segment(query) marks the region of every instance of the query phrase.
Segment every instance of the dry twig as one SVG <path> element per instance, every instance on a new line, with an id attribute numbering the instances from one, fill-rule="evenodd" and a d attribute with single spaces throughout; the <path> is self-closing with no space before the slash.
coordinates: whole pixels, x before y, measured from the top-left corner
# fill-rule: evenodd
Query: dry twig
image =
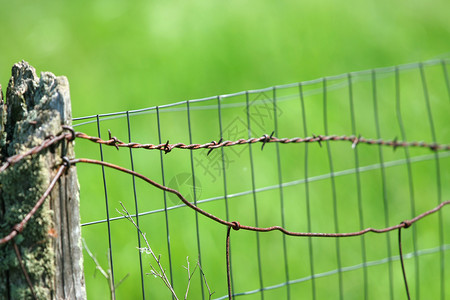
<path id="1" fill-rule="evenodd" d="M 111 275 L 111 267 L 110 265 L 107 271 L 106 271 L 102 268 L 100 264 L 88 247 L 84 239 L 82 239 L 83 245 L 84 248 L 96 266 L 96 270 L 99 270 L 103 277 L 107 280 L 110 292 L 110 295 L 111 299 L 115 299 L 115 291 L 124 281 L 130 274 L 131 273 L 127 273 L 116 285 L 113 281 L 113 279 Z M 110 260 L 108 256 L 108 264 L 110 264 Z M 94 271 L 94 275 L 95 277 L 95 273 Z"/>
<path id="2" fill-rule="evenodd" d="M 139 227 L 133 219 L 128 211 L 121 201 L 119 202 L 122 207 L 123 211 L 121 213 L 118 209 L 117 212 L 123 216 L 131 222 L 142 236 L 147 246 L 138 250 L 148 253 L 146 254 L 151 254 L 153 258 L 156 262 L 158 266 L 158 271 L 150 262 L 151 272 L 146 275 L 152 274 L 150 275 L 161 278 L 174 297 L 174 298 L 178 300 L 178 298 L 173 288 L 170 283 L 169 279 L 168 279 L 164 269 L 161 264 L 160 260 L 160 256 L 157 257 L 150 246 L 145 233 L 141 231 Z"/>

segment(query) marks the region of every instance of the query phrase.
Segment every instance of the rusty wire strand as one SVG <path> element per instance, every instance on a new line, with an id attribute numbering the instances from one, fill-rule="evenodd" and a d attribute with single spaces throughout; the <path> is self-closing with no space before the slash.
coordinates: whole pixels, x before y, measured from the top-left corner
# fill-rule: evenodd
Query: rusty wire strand
<path id="1" fill-rule="evenodd" d="M 70 141 L 72 137 L 72 133 L 62 133 L 56 136 L 53 136 L 48 138 L 43 141 L 43 143 L 37 146 L 30 149 L 23 153 L 8 157 L 6 160 L 6 162 L 1 165 L 0 169 L 0 173 L 7 169 L 9 167 L 20 161 L 26 157 L 31 155 L 40 153 L 40 152 L 49 147 L 59 142 L 64 139 L 66 139 Z"/>
<path id="2" fill-rule="evenodd" d="M 22 221 L 14 225 L 12 231 L 6 236 L 0 239 L 0 245 L 8 242 L 14 238 L 18 234 L 22 232 L 24 228 L 27 223 L 32 217 L 43 203 L 53 189 L 57 182 L 64 172 L 66 165 L 62 164 L 46 190 L 36 203 L 34 207 L 30 211 L 22 220 Z"/>
<path id="3" fill-rule="evenodd" d="M 230 225 L 227 229 L 226 244 L 226 261 L 227 277 L 228 293 L 228 297 L 230 300 L 232 299 L 231 284 L 231 275 L 230 256 L 230 235 L 231 227 Z"/>
<path id="4" fill-rule="evenodd" d="M 20 266 L 26 280 L 28 286 L 32 295 L 34 300 L 36 300 L 38 299 L 35 293 L 31 280 L 27 271 L 23 263 L 21 255 L 17 245 L 14 241 L 12 241 L 13 247 Z"/>
<path id="5" fill-rule="evenodd" d="M 409 290 L 406 273 L 403 259 L 402 248 L 402 244 L 401 240 L 402 240 L 401 236 L 401 232 L 402 228 L 400 227 L 398 230 L 398 238 L 399 254 L 400 262 L 403 276 L 405 288 L 406 289 L 407 299 L 409 300 L 411 299 L 410 296 Z M 406 226 L 405 228 L 407 228 Z"/>
<path id="6" fill-rule="evenodd" d="M 74 165 L 78 163 L 86 163 L 100 165 L 115 169 L 128 174 L 133 175 L 162 190 L 169 192 L 175 195 L 187 206 L 210 219 L 216 222 L 227 226 L 237 230 L 241 229 L 245 230 L 261 232 L 266 232 L 278 230 L 289 236 L 327 237 L 349 237 L 362 235 L 369 232 L 382 233 L 401 228 L 406 228 L 426 216 L 439 210 L 444 206 L 450 204 L 450 200 L 443 202 L 436 207 L 421 214 L 412 219 L 403 221 L 402 223 L 381 229 L 377 229 L 370 227 L 364 229 L 360 231 L 343 233 L 324 233 L 302 232 L 297 232 L 289 231 L 280 226 L 262 227 L 257 227 L 241 224 L 237 221 L 230 222 L 222 219 L 208 212 L 203 210 L 186 200 L 182 194 L 177 190 L 165 186 L 160 184 L 137 172 L 107 162 L 84 158 L 69 159 L 70 165 Z M 25 225 L 44 201 L 51 191 L 59 178 L 66 168 L 67 163 L 60 166 L 57 173 L 49 186 L 33 208 L 20 223 L 16 224 L 10 234 L 0 240 L 0 245 L 9 241 L 22 231 Z"/>
<path id="7" fill-rule="evenodd" d="M 236 221 L 230 222 L 222 219 L 208 212 L 203 210 L 186 200 L 182 194 L 177 190 L 164 186 L 137 172 L 107 162 L 84 158 L 77 158 L 69 160 L 71 164 L 84 163 L 100 165 L 118 170 L 119 171 L 135 176 L 160 189 L 175 195 L 186 205 L 192 209 L 212 220 L 223 225 L 233 228 L 235 230 L 241 230 L 239 229 L 261 232 L 267 232 L 277 230 L 282 232 L 287 235 L 294 236 L 323 237 L 349 237 L 362 235 L 370 232 L 379 233 L 383 233 L 401 228 L 407 228 L 419 220 L 439 210 L 444 206 L 450 204 L 450 200 L 443 202 L 436 207 L 425 212 L 409 220 L 406 220 L 399 224 L 381 229 L 377 229 L 369 227 L 360 231 L 343 233 L 323 233 L 297 232 L 289 231 L 280 226 L 262 227 L 258 227 L 243 225 Z"/>
<path id="8" fill-rule="evenodd" d="M 214 149 L 224 147 L 262 142 L 262 151 L 266 143 L 280 143 L 284 144 L 293 143 L 309 143 L 316 142 L 321 146 L 323 141 L 351 141 L 353 150 L 359 144 L 390 146 L 395 150 L 399 147 L 412 147 L 427 148 L 433 151 L 443 150 L 450 151 L 450 145 L 415 141 L 411 142 L 394 140 L 387 141 L 380 139 L 369 139 L 359 136 L 352 135 L 348 136 L 344 135 L 314 135 L 311 137 L 302 138 L 298 137 L 292 138 L 281 138 L 273 137 L 273 131 L 270 136 L 266 134 L 259 138 L 239 139 L 235 141 L 223 141 L 220 138 L 219 142 L 213 141 L 209 143 L 201 144 L 186 144 L 182 143 L 170 144 L 168 140 L 165 144 L 142 144 L 134 142 L 126 143 L 114 136 L 112 136 L 109 130 L 109 140 L 104 140 L 98 137 L 90 136 L 82 132 L 75 132 L 72 127 L 66 126 L 62 126 L 63 130 L 69 131 L 45 139 L 42 144 L 32 148 L 23 153 L 8 157 L 4 163 L 0 167 L 0 173 L 26 157 L 40 152 L 64 139 L 70 142 L 77 138 L 85 139 L 95 143 L 112 146 L 119 150 L 120 147 L 137 149 L 157 150 L 164 151 L 165 154 L 169 153 L 173 148 L 195 150 L 200 149 L 209 149 L 208 154 Z"/>
<path id="9" fill-rule="evenodd" d="M 142 144 L 134 142 L 126 143 L 114 136 L 110 136 L 110 140 L 104 140 L 98 137 L 90 136 L 81 132 L 76 132 L 76 137 L 88 140 L 92 142 L 115 147 L 136 148 L 151 150 L 159 150 L 168 153 L 174 148 L 195 150 L 200 149 L 214 149 L 224 147 L 262 142 L 263 143 L 262 148 L 267 143 L 280 143 L 284 144 L 293 143 L 305 143 L 318 142 L 320 146 L 322 141 L 350 141 L 352 144 L 352 148 L 354 148 L 359 144 L 380 145 L 393 147 L 395 149 L 399 147 L 414 147 L 427 148 L 433 151 L 444 150 L 450 150 L 450 145 L 439 144 L 413 141 L 414 142 L 398 141 L 397 138 L 387 141 L 380 139 L 367 139 L 361 136 L 349 135 L 351 136 L 343 135 L 314 135 L 311 137 L 302 138 L 298 137 L 292 138 L 281 138 L 273 137 L 273 132 L 270 137 L 266 134 L 259 138 L 239 139 L 235 141 L 221 141 L 217 142 L 213 141 L 209 143 L 201 144 L 187 144 L 181 143 L 169 144 L 169 141 L 163 144 Z"/>

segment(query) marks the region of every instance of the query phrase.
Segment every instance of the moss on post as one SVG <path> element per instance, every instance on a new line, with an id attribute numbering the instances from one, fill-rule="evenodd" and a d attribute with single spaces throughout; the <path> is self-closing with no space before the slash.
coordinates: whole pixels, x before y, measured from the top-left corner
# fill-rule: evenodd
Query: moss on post
<path id="1" fill-rule="evenodd" d="M 75 168 L 71 168 L 66 175 L 61 178 L 44 204 L 26 225 L 23 232 L 14 239 L 22 257 L 23 263 L 31 280 L 35 294 L 38 299 L 86 299 L 82 263 L 82 254 L 80 237 L 78 185 Z M 41 73 L 41 79 L 36 76 L 34 68 L 24 61 L 13 66 L 12 74 L 6 94 L 6 103 L 0 100 L 0 161 L 5 161 L 7 157 L 22 153 L 40 144 L 49 136 L 61 133 L 61 125 L 71 125 L 70 99 L 68 83 L 66 77 L 56 77 L 50 73 Z M 5 236 L 11 231 L 12 227 L 23 219 L 46 189 L 54 175 L 63 155 L 73 156 L 73 147 L 64 141 L 59 145 L 48 148 L 37 154 L 27 158 L 0 173 L 0 235 Z M 32 295 L 14 251 L 12 242 L 0 246 L 0 299 L 32 299 Z"/>

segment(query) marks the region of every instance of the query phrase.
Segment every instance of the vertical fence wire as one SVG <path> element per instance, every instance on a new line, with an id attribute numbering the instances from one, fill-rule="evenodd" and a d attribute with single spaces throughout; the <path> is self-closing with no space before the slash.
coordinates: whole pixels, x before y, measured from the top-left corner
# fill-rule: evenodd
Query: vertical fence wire
<path id="1" fill-rule="evenodd" d="M 256 191 L 255 180 L 254 163 L 252 151 L 252 146 L 253 145 L 249 144 L 249 153 L 251 170 L 252 188 L 252 194 L 253 196 L 254 208 L 255 226 L 258 227 L 259 226 L 258 217 L 258 211 Z M 257 251 L 258 271 L 259 280 L 261 293 L 261 299 L 264 299 L 264 292 L 263 287 L 264 287 L 262 274 L 261 253 L 260 241 L 259 232 L 256 232 Z M 251 135 L 250 111 L 249 100 L 249 94 L 250 93 L 246 92 L 246 106 L 247 118 L 248 136 L 250 139 Z"/>
<path id="2" fill-rule="evenodd" d="M 448 97 L 450 101 L 450 83 L 446 65 L 445 60 L 442 60 L 441 64 L 443 69 L 444 78 L 448 96 Z M 445 276 L 444 261 L 441 262 L 442 267 L 441 268 L 441 272 L 444 273 L 441 279 L 441 286 L 442 284 L 441 293 L 441 298 L 445 297 Z M 444 230 L 442 217 L 442 213 L 439 214 L 440 232 L 440 242 L 443 242 Z M 441 260 L 444 256 L 444 253 L 442 247 L 441 248 Z M 440 194 L 441 199 L 437 199 L 440 203 L 442 200 L 442 195 Z M 440 172 L 437 172 L 438 177 L 440 178 Z M 439 186 L 439 190 L 441 190 L 440 188 Z M 439 165 L 438 161 L 437 164 Z"/>
<path id="3" fill-rule="evenodd" d="M 137 195 L 135 178 L 134 174 L 132 177 L 133 193 L 135 205 L 136 223 L 137 225 L 136 232 L 137 230 L 138 248 L 139 249 L 141 249 L 141 237 L 139 231 L 139 213 Z M 140 250 L 138 251 L 139 255 L 139 259 L 140 273 L 141 282 L 142 296 L 144 300 L 145 300 L 145 295 L 144 276 L 142 260 L 142 253 Z M 131 133 L 131 127 L 129 115 L 129 112 L 127 111 L 127 118 L 128 140 L 130 144 L 132 142 Z M 134 161 L 132 151 L 130 147 L 129 152 L 130 156 L 131 170 L 134 171 Z"/>
<path id="4" fill-rule="evenodd" d="M 429 124 L 432 140 L 435 144 L 437 141 L 434 122 L 432 114 L 426 77 L 422 62 L 419 65 L 420 76 L 422 83 L 422 87 L 424 95 L 424 100 L 426 105 Z M 435 156 L 436 176 L 437 198 L 437 202 L 439 205 L 442 201 L 441 184 L 440 165 L 439 156 L 436 150 L 434 154 Z M 445 256 L 442 248 L 440 254 L 441 265 L 440 272 L 441 299 L 445 299 Z M 439 241 L 441 245 L 444 243 L 444 231 L 442 214 L 439 210 L 438 214 L 439 230 Z"/>
<path id="5" fill-rule="evenodd" d="M 383 196 L 384 215 L 385 223 L 385 227 L 389 226 L 390 222 L 389 215 L 389 204 L 387 192 L 386 170 L 385 169 L 383 151 L 382 147 L 379 146 L 378 149 L 381 177 L 381 181 Z M 374 116 L 376 133 L 377 138 L 380 139 L 381 137 L 381 133 L 379 121 L 378 106 L 377 88 L 376 81 L 376 73 L 373 69 L 371 73 L 372 85 L 372 95 Z M 390 299 L 394 299 L 393 267 L 392 258 L 392 251 L 391 247 L 390 232 L 386 233 L 387 251 L 387 256 L 390 258 L 388 263 L 389 273 L 389 285 Z"/>
<path id="6" fill-rule="evenodd" d="M 171 252 L 170 237 L 169 222 L 167 202 L 167 195 L 166 191 L 163 191 L 164 205 L 164 209 L 166 225 L 167 246 L 168 252 L 169 266 L 169 270 L 170 282 L 173 289 L 174 285 L 172 269 L 172 261 Z M 162 143 L 161 132 L 160 117 L 160 113 L 158 105 L 156 108 L 157 121 L 158 135 L 159 143 Z M 163 153 L 164 152 L 160 151 L 160 161 L 162 176 L 162 184 L 166 187 L 165 178 L 163 154 Z M 174 298 L 173 295 L 172 298 Z"/>
<path id="7" fill-rule="evenodd" d="M 337 196 L 335 178 L 331 147 L 328 140 L 326 141 L 327 151 L 329 164 L 330 174 L 330 178 L 332 194 L 333 207 L 334 215 L 334 231 L 339 233 L 339 224 L 337 208 Z M 342 265 L 341 261 L 340 244 L 340 239 L 335 239 L 335 243 L 337 260 L 338 275 L 339 289 L 339 295 L 340 299 L 344 299 L 343 288 Z M 325 77 L 323 80 L 323 115 L 324 129 L 325 135 L 328 135 L 328 120 L 327 97 L 327 80 Z"/>
<path id="8" fill-rule="evenodd" d="M 221 150 L 222 165 L 223 181 L 224 195 L 225 209 L 226 217 L 226 221 L 229 221 L 229 204 L 228 197 L 227 182 L 226 171 L 225 156 L 224 149 L 223 147 L 219 150 Z M 219 122 L 220 137 L 218 138 L 222 139 L 223 137 L 222 110 L 221 107 L 221 98 L 219 95 L 217 98 L 217 102 Z M 234 294 L 234 284 L 233 277 L 232 258 L 232 254 L 231 244 L 229 247 L 229 253 L 228 257 L 229 259 L 231 287 L 231 292 L 233 296 Z"/>
<path id="9" fill-rule="evenodd" d="M 201 247 L 200 238 L 200 234 L 198 217 L 198 212 L 195 212 L 196 234 L 197 239 L 198 261 L 201 267 L 202 263 Z M 193 195 L 194 205 L 197 206 L 196 184 L 195 177 L 195 175 L 193 153 L 194 152 L 190 151 L 191 168 L 193 187 Z M 187 108 L 188 125 L 189 139 L 190 143 L 192 143 L 192 132 L 191 125 L 190 110 L 189 101 L 186 102 Z M 204 286 L 203 281 L 201 275 L 199 276 L 202 296 L 202 299 L 204 299 Z"/>
<path id="10" fill-rule="evenodd" d="M 397 66 L 395 69 L 395 94 L 396 110 L 397 120 L 400 130 L 402 140 L 407 140 L 407 136 L 405 128 L 402 117 L 401 102 L 401 87 L 400 74 Z M 407 147 L 403 149 L 405 154 L 407 173 L 411 211 L 411 218 L 416 215 L 416 207 L 414 189 L 414 183 L 412 173 L 412 167 L 410 157 L 409 149 Z M 412 226 L 411 231 L 412 229 L 413 243 L 413 250 L 415 254 L 414 261 L 415 275 L 415 279 L 416 299 L 419 300 L 420 298 L 420 286 L 419 259 L 417 255 L 418 247 L 417 231 L 416 226 Z"/>
<path id="11" fill-rule="evenodd" d="M 360 166 L 358 150 L 358 147 L 354 147 L 353 154 L 354 152 L 355 171 L 355 175 L 357 190 L 356 188 L 358 208 L 359 220 L 360 229 L 365 228 L 364 222 L 362 194 L 361 187 L 361 180 L 359 168 Z M 355 115 L 353 96 L 353 86 L 352 77 L 350 73 L 348 75 L 349 99 L 350 109 L 350 113 L 352 132 L 353 135 L 357 136 L 357 131 Z M 360 238 L 361 242 L 361 251 L 362 263 L 365 265 L 367 261 L 366 252 L 366 246 L 365 237 L 363 234 Z M 368 275 L 367 268 L 363 268 L 364 294 L 364 299 L 368 299 Z"/>
<path id="12" fill-rule="evenodd" d="M 445 84 L 446 85 L 447 93 L 450 101 L 450 83 L 447 68 L 447 64 L 446 66 L 445 60 L 442 60 L 441 64 L 443 72 Z M 398 69 L 398 68 L 399 67 L 395 68 Z"/>
<path id="13" fill-rule="evenodd" d="M 311 217 L 310 199 L 308 173 L 308 151 L 309 143 L 305 143 L 304 167 L 305 189 L 306 212 L 307 222 L 307 228 L 308 232 L 312 232 Z M 311 285 L 312 293 L 312 299 L 315 300 L 316 298 L 316 289 L 314 265 L 314 255 L 313 248 L 312 237 L 307 237 L 308 241 L 308 248 L 310 260 Z M 303 124 L 303 128 L 304 136 L 308 136 L 306 114 L 302 84 L 301 83 L 298 85 L 299 91 L 301 108 L 302 114 Z"/>
<path id="14" fill-rule="evenodd" d="M 115 298 L 115 289 L 114 268 L 113 264 L 112 245 L 112 239 L 110 221 L 109 209 L 108 196 L 107 188 L 105 170 L 103 165 L 102 167 L 102 175 L 104 191 L 105 199 L 106 212 L 107 222 L 108 240 L 109 246 L 108 252 L 111 275 L 110 282 L 111 280 L 111 298 L 114 300 Z M 97 124 L 98 135 L 101 139 L 101 135 L 99 115 L 96 116 Z M 100 146 L 100 153 L 101 161 L 104 161 L 103 149 L 101 143 Z"/>
<path id="15" fill-rule="evenodd" d="M 398 241 L 399 253 L 401 268 L 404 280 L 404 284 L 407 297 L 408 300 L 411 300 L 409 288 L 408 286 L 407 277 L 406 273 L 403 259 L 402 242 L 401 234 L 402 228 L 398 228 Z"/>
<path id="16" fill-rule="evenodd" d="M 278 175 L 278 179 L 280 198 L 281 220 L 282 227 L 285 227 L 285 213 L 284 198 L 282 182 L 283 182 L 282 173 L 280 152 L 279 148 L 279 144 L 274 145 L 276 149 L 277 163 Z M 283 255 L 285 271 L 285 277 L 286 283 L 290 281 L 289 275 L 288 258 L 286 240 L 286 235 L 282 235 L 283 247 Z M 273 91 L 273 99 L 274 121 L 274 132 L 275 136 L 279 136 L 278 126 L 277 109 L 277 100 L 276 89 L 274 86 Z M 286 285 L 287 295 L 287 299 L 290 299 L 290 285 L 288 284 Z"/>

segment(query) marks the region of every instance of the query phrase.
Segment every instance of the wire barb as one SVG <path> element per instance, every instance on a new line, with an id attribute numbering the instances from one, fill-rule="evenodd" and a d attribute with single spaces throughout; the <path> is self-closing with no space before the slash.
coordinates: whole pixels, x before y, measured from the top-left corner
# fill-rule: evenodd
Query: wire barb
<path id="1" fill-rule="evenodd" d="M 358 144 L 361 137 L 361 135 L 358 135 L 360 136 L 354 138 L 352 145 L 352 149 L 355 149 Z"/>
<path id="2" fill-rule="evenodd" d="M 119 149 L 118 143 L 119 144 L 123 144 L 123 142 L 119 140 L 114 136 L 113 137 L 109 128 L 108 131 L 110 145 L 113 145 L 118 151 Z"/>
<path id="3" fill-rule="evenodd" d="M 431 144 L 429 148 L 430 148 L 430 150 L 434 151 L 432 152 L 437 152 L 439 149 L 439 145 L 435 143 L 433 144 Z"/>
<path id="4" fill-rule="evenodd" d="M 395 152 L 398 146 L 399 146 L 397 142 L 398 138 L 396 136 L 392 142 L 393 150 Z"/>
<path id="5" fill-rule="evenodd" d="M 321 144 L 322 138 L 322 136 L 321 135 L 317 136 L 314 134 L 313 133 L 313 138 L 315 141 L 316 139 L 320 147 L 322 147 L 322 142 Z"/>
<path id="6" fill-rule="evenodd" d="M 222 142 L 223 138 L 220 138 L 219 142 L 217 143 L 214 139 L 211 143 L 209 149 L 210 147 L 210 149 L 207 154 L 207 157 L 215 148 L 219 147 L 218 144 L 219 146 Z"/>
<path id="7" fill-rule="evenodd" d="M 165 145 L 164 144 L 163 150 L 165 154 L 169 153 L 172 149 L 169 145 L 169 141 L 168 139 Z"/>
<path id="8" fill-rule="evenodd" d="M 270 136 L 269 136 L 266 134 L 265 133 L 261 139 L 263 140 L 261 140 L 263 144 L 262 143 L 261 150 L 262 151 L 266 143 L 271 141 L 273 137 L 274 133 L 274 132 L 273 130 Z"/>

